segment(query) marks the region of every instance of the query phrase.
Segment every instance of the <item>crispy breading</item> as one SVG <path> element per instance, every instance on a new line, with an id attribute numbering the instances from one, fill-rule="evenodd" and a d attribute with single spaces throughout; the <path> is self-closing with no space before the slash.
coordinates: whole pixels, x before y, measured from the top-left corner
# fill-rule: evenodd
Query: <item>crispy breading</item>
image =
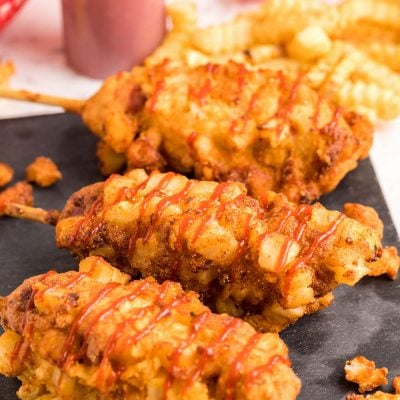
<path id="1" fill-rule="evenodd" d="M 110 175 L 116 171 L 120 171 L 124 166 L 126 161 L 124 155 L 117 153 L 108 146 L 104 141 L 101 140 L 97 143 L 96 154 L 99 160 L 99 165 L 101 173 L 106 176 Z"/>
<path id="2" fill-rule="evenodd" d="M 400 395 L 400 375 L 397 375 L 393 380 L 393 386 L 395 390 L 395 393 Z"/>
<path id="3" fill-rule="evenodd" d="M 365 225 L 369 226 L 375 230 L 379 234 L 381 239 L 383 236 L 384 226 L 378 214 L 374 208 L 355 203 L 346 203 L 344 206 L 343 211 L 345 215 L 356 220 Z"/>
<path id="4" fill-rule="evenodd" d="M 240 316 L 262 331 L 279 331 L 302 316 L 329 305 L 333 297 L 331 291 L 339 284 L 353 285 L 366 275 L 380 275 L 386 273 L 394 279 L 399 267 L 399 260 L 395 247 L 383 248 L 377 232 L 336 211 L 328 211 L 321 204 L 296 206 L 288 201 L 284 195 L 271 192 L 266 193 L 263 207 L 258 201 L 247 195 L 245 187 L 239 183 L 221 183 L 191 180 L 174 173 L 153 173 L 148 175 L 142 170 L 134 170 L 125 176 L 113 175 L 105 183 L 87 187 L 76 193 L 69 199 L 56 227 L 56 239 L 59 247 L 68 249 L 80 257 L 99 255 L 106 257 L 113 264 L 132 275 L 153 276 L 160 281 L 177 280 L 186 288 L 199 292 L 206 303 L 218 311 Z"/>
<path id="5" fill-rule="evenodd" d="M 289 76 L 281 71 L 263 70 L 249 70 L 244 65 L 231 62 L 224 65 L 211 65 L 192 67 L 165 62 L 155 67 L 136 67 L 129 73 L 121 73 L 107 79 L 100 91 L 87 101 L 82 114 L 83 119 L 90 129 L 117 153 L 125 154 L 129 168 L 160 169 L 166 159 L 169 167 L 183 173 L 194 173 L 197 179 L 225 181 L 233 180 L 243 182 L 253 196 L 261 198 L 267 190 L 282 192 L 291 200 L 297 202 L 310 202 L 333 190 L 348 171 L 356 167 L 357 161 L 367 156 L 372 142 L 372 126 L 364 117 L 335 108 L 328 99 L 307 86 L 302 76 Z"/>
<path id="6" fill-rule="evenodd" d="M 7 185 L 8 183 L 12 181 L 14 173 L 14 171 L 12 167 L 10 165 L 6 163 L 0 162 L 0 187 Z"/>
<path id="7" fill-rule="evenodd" d="M 367 395 L 361 395 L 353 393 L 349 393 L 346 397 L 346 400 L 396 400 L 400 400 L 400 395 L 387 393 L 381 391 L 377 391 L 377 392 Z"/>
<path id="8" fill-rule="evenodd" d="M 362 356 L 358 356 L 350 360 L 346 361 L 345 370 L 345 376 L 346 380 L 357 383 L 359 385 L 359 389 L 360 393 L 364 393 L 368 391 L 371 391 L 382 385 L 388 383 L 387 379 L 388 369 L 384 367 L 379 369 L 375 367 L 375 362 L 371 361 L 366 358 Z"/>
<path id="9" fill-rule="evenodd" d="M 33 205 L 34 201 L 33 194 L 33 189 L 31 185 L 24 181 L 21 181 L 10 187 L 0 192 L 0 216 L 2 215 L 2 211 L 7 203 L 11 202 L 29 206 Z"/>
<path id="10" fill-rule="evenodd" d="M 35 159 L 26 169 L 26 178 L 28 182 L 33 182 L 42 187 L 47 187 L 51 186 L 57 182 L 62 179 L 62 175 L 57 166 L 50 158 L 41 156 Z"/>
<path id="11" fill-rule="evenodd" d="M 290 400 L 295 399 L 300 389 L 300 382 L 290 367 L 287 348 L 277 334 L 258 334 L 249 324 L 226 315 L 215 315 L 199 301 L 196 293 L 183 291 L 178 283 L 167 281 L 161 285 L 151 278 L 129 282 L 129 278 L 99 257 L 92 257 L 81 261 L 80 272 L 72 271 L 60 274 L 53 272 L 28 279 L 10 295 L 0 300 L 0 317 L 6 332 L 0 337 L 0 372 L 9 376 L 18 376 L 23 384 L 17 395 L 23 400 L 42 398 L 125 400 L 141 399 L 196 400 L 216 399 Z"/>

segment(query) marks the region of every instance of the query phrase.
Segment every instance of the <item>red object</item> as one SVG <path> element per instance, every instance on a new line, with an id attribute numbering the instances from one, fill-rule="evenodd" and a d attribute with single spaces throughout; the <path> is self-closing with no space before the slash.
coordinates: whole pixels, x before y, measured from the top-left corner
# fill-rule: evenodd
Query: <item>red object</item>
<path id="1" fill-rule="evenodd" d="M 3 29 L 6 24 L 12 19 L 22 6 L 25 2 L 27 0 L 0 0 L 0 30 Z"/>
<path id="2" fill-rule="evenodd" d="M 64 38 L 67 60 L 74 69 L 85 75 L 96 78 L 104 78 L 122 70 L 130 70 L 133 66 L 141 63 L 161 42 L 165 33 L 165 7 L 164 0 L 62 0 L 64 28 Z"/>

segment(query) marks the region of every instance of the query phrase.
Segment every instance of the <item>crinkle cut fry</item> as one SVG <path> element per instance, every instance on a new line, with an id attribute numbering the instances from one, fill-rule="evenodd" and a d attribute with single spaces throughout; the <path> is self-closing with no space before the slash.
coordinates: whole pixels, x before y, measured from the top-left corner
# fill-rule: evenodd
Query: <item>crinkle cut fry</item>
<path id="1" fill-rule="evenodd" d="M 50 273 L 28 279 L 9 296 L 1 299 L 0 313 L 5 332 L 0 338 L 0 348 L 3 356 L 0 361 L 0 372 L 9 376 L 18 376 L 23 384 L 17 395 L 23 400 L 30 399 L 39 395 L 90 400 L 101 398 L 105 400 L 142 399 L 231 399 L 290 400 L 295 399 L 300 389 L 300 382 L 291 369 L 286 346 L 277 334 L 257 334 L 249 324 L 226 315 L 216 315 L 201 303 L 193 292 L 184 292 L 179 284 L 167 281 L 160 285 L 152 278 L 129 282 L 129 278 L 99 257 L 91 257 L 81 262 L 80 272 Z"/>
<path id="2" fill-rule="evenodd" d="M 239 183 L 221 183 L 190 180 L 183 176 L 172 173 L 153 173 L 148 175 L 142 170 L 134 170 L 125 176 L 113 175 L 104 183 L 86 187 L 72 196 L 60 216 L 56 229 L 56 239 L 59 247 L 68 249 L 80 257 L 99 254 L 131 275 L 154 276 L 158 281 L 177 280 L 186 288 L 199 292 L 206 303 L 218 311 L 243 317 L 261 331 L 279 331 L 302 316 L 329 305 L 332 298 L 331 291 L 339 284 L 355 285 L 363 276 L 387 274 L 394 279 L 400 266 L 396 248 L 383 248 L 377 231 L 335 211 L 329 211 L 319 204 L 296 206 L 283 196 L 270 192 L 265 195 L 264 206 L 246 194 L 244 186 Z"/>

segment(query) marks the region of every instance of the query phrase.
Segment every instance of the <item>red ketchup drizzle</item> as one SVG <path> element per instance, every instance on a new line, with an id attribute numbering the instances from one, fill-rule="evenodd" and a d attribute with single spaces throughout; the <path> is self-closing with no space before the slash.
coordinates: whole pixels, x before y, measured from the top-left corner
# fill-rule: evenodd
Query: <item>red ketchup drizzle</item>
<path id="1" fill-rule="evenodd" d="M 143 291 L 147 289 L 150 284 L 147 280 L 142 281 L 135 287 L 134 291 L 115 300 L 111 305 L 107 307 L 94 317 L 86 330 L 83 335 L 84 343 L 88 341 L 89 336 L 95 327 L 102 321 L 109 316 L 121 306 L 128 301 L 132 301 L 138 297 Z M 85 345 L 83 345 L 81 349 L 78 354 L 84 353 L 85 349 Z"/>
<path id="2" fill-rule="evenodd" d="M 150 99 L 149 106 L 149 108 L 150 112 L 154 112 L 160 95 L 161 93 L 165 88 L 165 81 L 163 80 L 159 80 L 156 84 L 155 90 Z"/>
<path id="3" fill-rule="evenodd" d="M 208 96 L 212 88 L 212 82 L 210 78 L 217 70 L 220 66 L 213 64 L 208 63 L 210 64 L 207 64 L 207 72 L 208 76 L 203 84 L 198 91 L 197 91 L 191 87 L 189 87 L 189 96 L 196 98 L 199 102 L 201 106 L 204 106 L 206 102 Z"/>
<path id="4" fill-rule="evenodd" d="M 31 311 L 34 305 L 36 294 L 38 293 L 37 289 L 32 289 L 30 297 L 27 303 L 22 321 L 21 332 L 21 339 L 16 343 L 10 356 L 10 362 L 12 366 L 17 359 L 21 363 L 27 354 L 28 346 L 24 349 L 23 353 L 21 354 L 22 347 L 25 342 L 25 338 L 29 340 L 32 333 L 33 327 L 33 323 L 28 323 L 29 311 Z M 38 282 L 42 282 L 48 277 L 52 275 L 56 274 L 56 271 L 50 270 L 39 278 Z"/>
<path id="5" fill-rule="evenodd" d="M 230 369 L 226 384 L 226 393 L 225 400 L 229 400 L 233 399 L 234 389 L 237 382 L 239 373 L 242 369 L 243 365 L 246 361 L 250 353 L 257 344 L 262 337 L 262 334 L 256 333 L 252 336 L 251 336 L 242 350 L 237 356 L 232 365 Z"/>
<path id="6" fill-rule="evenodd" d="M 195 95 L 199 101 L 201 106 L 204 106 L 205 104 L 206 99 L 208 95 L 211 90 L 211 82 L 210 78 L 207 78 L 204 84 Z"/>
<path id="7" fill-rule="evenodd" d="M 140 183 L 133 187 L 129 190 L 129 195 L 132 199 L 133 198 L 137 195 L 140 190 L 144 190 L 152 177 L 157 173 L 156 171 L 152 171 L 147 177 L 147 178 Z"/>
<path id="8" fill-rule="evenodd" d="M 126 320 L 117 325 L 117 327 L 109 338 L 107 344 L 103 353 L 103 357 L 96 375 L 96 383 L 99 384 L 105 382 L 106 385 L 112 385 L 118 378 L 118 372 L 112 371 L 112 376 L 107 376 L 105 369 L 110 356 L 114 350 L 118 340 L 124 332 L 125 327 L 136 318 L 137 319 L 143 317 L 147 311 L 152 307 L 148 306 L 143 308 L 134 310 L 135 311 L 129 320 Z"/>
<path id="9" fill-rule="evenodd" d="M 76 242 L 78 237 L 79 232 L 85 222 L 95 215 L 96 211 L 98 207 L 101 203 L 103 199 L 97 199 L 93 204 L 86 215 L 82 216 L 82 218 L 76 225 L 71 235 L 69 242 L 69 246 L 73 246 Z"/>
<path id="10" fill-rule="evenodd" d="M 228 182 L 224 182 L 217 185 L 213 192 L 208 200 L 205 200 L 200 203 L 198 208 L 194 210 L 195 214 L 185 216 L 180 224 L 176 241 L 176 247 L 179 252 L 183 249 L 183 237 L 186 230 L 198 217 L 198 214 L 201 214 L 207 211 L 211 206 L 213 201 L 220 200 L 225 191 L 232 184 Z M 208 222 L 213 218 L 213 214 L 207 216 L 202 220 L 197 228 L 193 238 L 194 243 L 200 235 L 204 230 Z"/>
<path id="11" fill-rule="evenodd" d="M 284 107 L 281 102 L 277 112 L 277 117 L 281 119 L 281 123 L 277 127 L 277 133 L 279 137 L 281 135 L 285 125 L 289 123 L 289 118 L 295 104 L 298 92 L 303 76 L 299 75 L 292 87 L 290 95 L 288 101 Z M 283 75 L 280 75 L 281 83 L 281 89 L 283 89 L 284 79 Z"/>
<path id="12" fill-rule="evenodd" d="M 284 216 L 280 221 L 277 228 L 277 232 L 280 233 L 281 233 L 288 220 L 292 215 L 293 217 L 293 212 L 291 209 L 287 209 Z"/>
<path id="13" fill-rule="evenodd" d="M 330 237 L 335 234 L 339 225 L 345 217 L 342 213 L 331 225 L 326 231 L 321 233 L 320 235 L 315 238 L 312 244 L 305 255 L 301 258 L 300 258 L 291 266 L 287 272 L 287 279 L 284 286 L 283 291 L 286 296 L 289 291 L 291 284 L 293 278 L 297 270 L 298 270 L 303 266 L 305 262 L 309 261 L 313 256 L 317 248 Z"/>
<path id="14" fill-rule="evenodd" d="M 290 362 L 287 357 L 280 355 L 273 355 L 268 361 L 265 365 L 258 366 L 248 373 L 244 385 L 244 391 L 248 392 L 251 386 L 256 384 L 261 377 L 266 373 L 271 373 L 277 364 L 280 363 L 284 364 L 290 367 Z"/>
<path id="15" fill-rule="evenodd" d="M 284 244 L 282 245 L 278 259 L 274 269 L 276 273 L 277 272 L 280 272 L 286 264 L 290 248 L 291 241 L 290 238 L 286 238 Z"/>
<path id="16" fill-rule="evenodd" d="M 224 343 L 231 333 L 235 331 L 242 323 L 242 321 L 233 317 L 230 322 L 221 333 L 208 347 L 204 348 L 204 351 L 198 363 L 197 367 L 194 371 L 188 378 L 185 384 L 184 389 L 184 394 L 185 394 L 202 373 L 206 365 L 207 360 L 215 355 L 217 349 Z"/>
<path id="17" fill-rule="evenodd" d="M 62 354 L 58 363 L 58 366 L 63 369 L 66 365 L 69 359 L 73 344 L 76 341 L 79 328 L 89 315 L 95 305 L 101 300 L 115 288 L 120 285 L 117 283 L 110 283 L 92 297 L 88 303 L 81 311 L 78 317 L 73 322 L 71 327 L 67 338 L 65 342 L 62 350 Z"/>
<path id="18" fill-rule="evenodd" d="M 197 315 L 190 328 L 189 334 L 186 340 L 182 341 L 180 345 L 173 352 L 171 356 L 171 360 L 167 370 L 168 374 L 167 378 L 164 384 L 164 399 L 166 399 L 168 392 L 172 385 L 174 380 L 175 375 L 179 373 L 179 361 L 180 357 L 185 349 L 189 347 L 194 341 L 198 332 L 201 328 L 206 322 L 210 314 L 210 311 L 205 311 L 198 315 Z"/>
<path id="19" fill-rule="evenodd" d="M 87 273 L 85 272 L 82 273 L 80 272 L 75 273 L 75 275 L 69 282 L 64 285 L 58 285 L 58 282 L 56 282 L 52 285 L 48 286 L 48 287 L 37 292 L 35 298 L 42 300 L 47 291 L 54 289 L 57 285 L 61 288 L 71 289 L 78 285 L 85 277 L 90 277 L 96 268 L 100 261 L 101 260 L 97 257 L 95 261 L 91 266 L 91 267 Z"/>
<path id="20" fill-rule="evenodd" d="M 184 234 L 187 229 L 199 216 L 199 214 L 202 214 L 206 212 L 208 208 L 210 208 L 212 202 L 216 200 L 220 200 L 225 191 L 231 184 L 227 182 L 224 182 L 217 185 L 213 192 L 208 200 L 202 201 L 197 208 L 193 211 L 195 214 L 185 216 L 179 226 L 179 228 L 175 246 L 178 251 L 182 251 L 183 247 L 183 240 Z M 209 219 L 208 217 L 205 217 L 198 227 L 196 231 L 199 230 L 199 234 L 195 233 L 194 236 L 199 236 L 204 229 Z"/>
<path id="21" fill-rule="evenodd" d="M 137 230 L 135 234 L 131 237 L 129 241 L 128 250 L 129 254 L 133 253 L 136 243 L 140 236 L 140 230 L 141 224 L 148 206 L 151 202 L 161 190 L 164 190 L 176 175 L 176 173 L 168 172 L 150 192 L 145 195 L 141 202 L 139 212 L 139 216 L 137 222 Z"/>
<path id="22" fill-rule="evenodd" d="M 211 196 L 208 200 L 202 202 L 199 207 L 196 211 L 199 212 L 203 212 L 210 208 L 212 204 L 211 203 L 216 200 L 221 201 L 221 198 L 226 189 L 231 185 L 225 182 L 218 185 Z M 200 235 L 203 233 L 207 225 L 216 215 L 212 213 L 205 218 L 203 218 L 201 222 L 197 228 L 193 236 L 192 242 L 195 243 Z M 222 204 L 216 209 L 219 216 L 222 212 L 221 206 L 223 207 L 226 205 Z"/>
<path id="23" fill-rule="evenodd" d="M 96 258 L 96 259 L 91 266 L 88 272 L 79 272 L 75 273 L 75 276 L 67 283 L 63 285 L 58 285 L 58 282 L 56 282 L 52 285 L 51 285 L 46 288 L 41 290 L 36 294 L 35 298 L 43 299 L 43 298 L 47 291 L 54 289 L 57 285 L 61 288 L 68 289 L 72 289 L 78 285 L 84 278 L 89 277 L 90 277 L 97 267 L 100 261 L 100 258 Z"/>
<path id="24" fill-rule="evenodd" d="M 301 205 L 294 211 L 287 209 L 284 214 L 282 219 L 279 221 L 278 226 L 276 230 L 277 233 L 281 233 L 289 218 L 293 216 L 297 218 L 302 217 L 298 224 L 293 234 L 293 237 L 296 242 L 299 242 L 303 235 L 305 231 L 306 225 L 310 218 L 312 213 L 312 207 L 308 205 Z M 280 250 L 280 253 L 277 259 L 276 265 L 274 267 L 274 271 L 277 272 L 281 271 L 286 264 L 287 258 L 289 253 L 291 241 L 288 236 L 285 241 Z M 265 237 L 271 233 L 267 231 L 261 236 L 260 243 L 262 242 Z"/>
<path id="25" fill-rule="evenodd" d="M 182 221 L 179 226 L 178 233 L 176 240 L 175 246 L 177 251 L 180 252 L 183 250 L 183 240 L 184 234 L 190 225 L 195 221 L 196 217 L 195 215 L 186 215 L 182 220 Z"/>
<path id="26" fill-rule="evenodd" d="M 283 218 L 280 219 L 277 227 L 276 230 L 277 233 L 281 233 L 285 225 L 290 217 L 294 215 L 294 213 L 291 209 L 287 209 L 284 213 Z M 265 237 L 271 234 L 271 232 L 267 231 L 260 236 L 259 244 L 261 244 Z"/>
<path id="27" fill-rule="evenodd" d="M 302 205 L 295 211 L 295 215 L 298 219 L 301 215 L 301 217 L 300 221 L 293 234 L 293 237 L 296 242 L 299 242 L 303 236 L 307 223 L 310 219 L 312 214 L 312 207 L 308 205 Z"/>
<path id="28" fill-rule="evenodd" d="M 247 110 L 241 118 L 243 121 L 241 132 L 242 134 L 245 130 L 248 122 L 249 121 L 251 112 L 254 110 L 256 103 L 259 97 L 259 93 L 254 93 L 251 97 Z M 232 121 L 229 131 L 230 134 L 234 134 L 239 121 L 240 120 L 236 119 Z"/>
<path id="29" fill-rule="evenodd" d="M 319 123 L 319 119 L 321 108 L 321 106 L 326 97 L 326 96 L 322 94 L 323 95 L 318 95 L 318 98 L 315 110 L 312 121 L 313 125 L 314 130 L 318 130 Z"/>
<path id="30" fill-rule="evenodd" d="M 187 141 L 187 142 L 189 149 L 189 153 L 192 158 L 194 158 L 196 151 L 194 146 L 196 141 L 198 137 L 198 133 L 197 132 L 193 132 L 188 136 Z"/>
<path id="31" fill-rule="evenodd" d="M 117 342 L 122 335 L 126 332 L 126 328 L 130 323 L 134 322 L 145 314 L 152 306 L 151 305 L 140 309 L 136 309 L 133 316 L 119 324 L 110 337 L 107 343 L 99 369 L 97 379 L 97 381 L 104 378 L 104 369 L 109 358 L 116 346 Z M 185 295 L 179 296 L 181 297 L 176 298 L 170 303 L 162 305 L 159 311 L 143 329 L 128 337 L 123 346 L 125 348 L 136 343 L 150 333 L 157 325 L 161 320 L 169 315 L 173 309 L 177 307 L 185 301 L 187 301 Z M 170 281 L 165 281 L 161 286 L 160 292 L 153 303 L 153 307 L 156 306 L 164 300 L 167 293 L 172 284 Z M 110 378 L 115 379 L 116 375 Z"/>
<path id="32" fill-rule="evenodd" d="M 116 196 L 114 200 L 111 204 L 104 208 L 99 219 L 99 220 L 93 228 L 83 236 L 82 240 L 85 246 L 87 246 L 89 241 L 97 232 L 100 228 L 104 221 L 104 218 L 107 211 L 120 202 L 123 198 L 125 196 L 130 192 L 129 188 L 125 187 L 121 187 L 118 191 Z M 109 177 L 105 182 L 104 186 L 108 185 L 112 180 L 113 180 L 120 176 L 115 174 Z"/>
<path id="33" fill-rule="evenodd" d="M 243 64 L 240 64 L 239 68 L 238 79 L 238 94 L 240 95 L 242 91 L 246 85 L 247 84 L 246 79 L 248 72 L 246 68 Z"/>
<path id="34" fill-rule="evenodd" d="M 76 273 L 74 277 L 65 285 L 60 285 L 61 288 L 67 288 L 69 289 L 75 287 L 80 281 L 84 279 L 87 275 L 86 273 Z M 48 287 L 37 292 L 35 298 L 39 300 L 42 300 L 45 294 L 50 290 L 55 288 L 58 284 L 56 281 L 53 285 L 48 286 Z"/>
<path id="35" fill-rule="evenodd" d="M 154 211 L 151 223 L 143 239 L 143 243 L 147 243 L 151 236 L 154 230 L 154 227 L 159 221 L 163 212 L 168 206 L 176 204 L 183 200 L 191 188 L 195 183 L 189 179 L 184 188 L 179 192 L 173 195 L 163 198 L 157 205 Z"/>
<path id="36" fill-rule="evenodd" d="M 329 132 L 330 130 L 334 131 L 337 127 L 341 116 L 343 111 L 342 111 L 341 107 L 337 107 L 335 111 L 331 122 L 329 123 L 328 128 Z"/>
<path id="37" fill-rule="evenodd" d="M 149 101 L 149 108 L 150 112 L 154 112 L 160 95 L 161 93 L 165 88 L 165 80 L 163 79 L 159 79 L 156 83 L 155 89 Z M 165 69 L 169 62 L 169 60 L 168 59 L 164 59 L 162 63 L 159 65 L 159 69 L 161 74 L 165 74 Z"/>
<path id="38" fill-rule="evenodd" d="M 152 320 L 146 327 L 131 337 L 129 337 L 126 344 L 131 345 L 136 343 L 141 340 L 151 332 L 157 325 L 161 320 L 169 315 L 173 309 L 177 307 L 186 301 L 186 297 L 183 295 L 177 298 L 170 303 L 164 306 L 161 310 Z"/>
<path id="39" fill-rule="evenodd" d="M 84 217 L 77 223 L 71 236 L 70 242 L 69 244 L 71 245 L 75 243 L 77 239 L 80 230 L 84 223 L 96 214 L 97 208 L 102 202 L 102 198 L 100 198 L 95 201 L 87 214 L 82 216 Z M 98 229 L 102 222 L 101 220 L 95 227 L 82 238 L 84 244 L 86 245 L 88 241 L 92 235 L 94 231 Z M 104 188 L 112 181 L 119 176 L 116 174 L 112 174 L 104 183 Z"/>

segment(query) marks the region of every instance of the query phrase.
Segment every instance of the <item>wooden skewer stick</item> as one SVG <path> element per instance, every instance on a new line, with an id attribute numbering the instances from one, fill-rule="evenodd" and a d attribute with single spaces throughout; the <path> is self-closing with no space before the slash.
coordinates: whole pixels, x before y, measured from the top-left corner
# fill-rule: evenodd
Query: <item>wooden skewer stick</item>
<path id="1" fill-rule="evenodd" d="M 33 221 L 38 222 L 49 225 L 56 225 L 59 218 L 60 212 L 56 210 L 46 210 L 25 205 L 10 202 L 4 204 L 0 212 L 0 215 L 5 215 L 10 217 L 24 219 Z"/>
<path id="2" fill-rule="evenodd" d="M 50 105 L 58 106 L 64 108 L 66 111 L 81 114 L 86 101 L 84 100 L 73 99 L 49 95 L 37 93 L 25 90 L 16 90 L 5 87 L 0 87 L 0 97 L 15 100 L 31 102 Z"/>

